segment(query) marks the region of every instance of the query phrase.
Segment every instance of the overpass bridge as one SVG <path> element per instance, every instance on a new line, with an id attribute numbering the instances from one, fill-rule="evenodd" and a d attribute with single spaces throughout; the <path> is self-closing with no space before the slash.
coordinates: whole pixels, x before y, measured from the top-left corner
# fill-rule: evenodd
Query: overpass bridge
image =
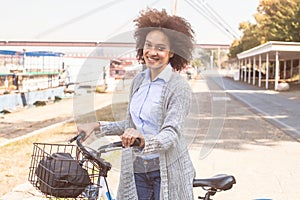
<path id="1" fill-rule="evenodd" d="M 97 58 L 107 60 L 120 57 L 128 59 L 135 59 L 135 42 L 114 42 L 82 41 L 0 41 L 0 47 L 2 50 L 29 51 L 51 51 L 60 52 L 64 53 L 64 58 Z M 223 59 L 224 61 L 224 55 L 227 55 L 230 45 L 226 44 L 201 44 L 197 43 L 199 44 L 195 44 L 195 50 L 200 49 L 204 50 L 209 51 L 211 67 L 214 60 L 219 67 Z M 222 52 L 226 52 L 222 55 Z"/>
<path id="2" fill-rule="evenodd" d="M 6 47 L 15 46 L 49 46 L 54 47 L 52 46 L 61 47 L 97 47 L 101 46 L 106 47 L 135 47 L 135 43 L 125 42 L 87 42 L 57 41 L 0 41 L 0 46 L 8 46 Z M 223 49 L 227 50 L 229 49 L 230 45 L 226 44 L 195 44 L 195 48 L 210 49 Z"/>

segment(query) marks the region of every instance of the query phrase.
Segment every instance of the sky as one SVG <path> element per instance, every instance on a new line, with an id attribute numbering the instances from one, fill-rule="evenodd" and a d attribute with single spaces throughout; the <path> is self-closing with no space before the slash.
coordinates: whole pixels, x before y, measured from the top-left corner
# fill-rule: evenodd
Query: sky
<path id="1" fill-rule="evenodd" d="M 2 8 L 0 14 L 0 41 L 61 41 L 92 41 L 103 42 L 124 33 L 134 31 L 134 26 L 133 19 L 137 17 L 140 11 L 148 7 L 160 10 L 164 8 L 168 12 L 172 14 L 174 2 L 177 1 L 176 14 L 184 18 L 190 22 L 195 32 L 196 43 L 203 44 L 231 44 L 234 38 L 233 35 L 240 37 L 241 33 L 238 29 L 239 23 L 247 21 L 255 22 L 253 16 L 256 12 L 260 0 L 83 0 L 0 0 Z M 214 20 L 209 16 L 212 12 L 214 17 L 219 19 L 219 21 Z M 221 28 L 217 24 L 225 26 L 230 31 L 225 31 L 225 28 Z"/>

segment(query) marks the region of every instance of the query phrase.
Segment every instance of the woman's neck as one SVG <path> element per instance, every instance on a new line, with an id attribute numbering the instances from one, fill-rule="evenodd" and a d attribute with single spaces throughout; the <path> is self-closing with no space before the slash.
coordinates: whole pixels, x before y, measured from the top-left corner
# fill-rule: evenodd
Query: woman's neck
<path id="1" fill-rule="evenodd" d="M 155 80 L 156 77 L 165 69 L 167 65 L 164 66 L 160 68 L 152 69 L 150 69 L 150 79 L 151 81 Z"/>

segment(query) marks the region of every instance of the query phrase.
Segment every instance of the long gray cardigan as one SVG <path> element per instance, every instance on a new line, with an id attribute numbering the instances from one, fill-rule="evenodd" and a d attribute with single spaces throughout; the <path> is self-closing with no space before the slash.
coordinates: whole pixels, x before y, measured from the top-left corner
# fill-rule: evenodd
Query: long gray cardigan
<path id="1" fill-rule="evenodd" d="M 145 138 L 145 146 L 142 153 L 146 154 L 159 153 L 160 164 L 161 184 L 160 200 L 193 200 L 193 189 L 192 185 L 195 175 L 195 171 L 189 155 L 183 134 L 183 127 L 185 118 L 189 111 L 191 96 L 191 90 L 189 85 L 182 76 L 173 71 L 170 79 L 163 88 L 158 116 L 158 121 L 159 133 L 153 137 L 149 138 Z M 138 200 L 133 172 L 133 152 L 132 148 L 125 148 L 122 152 L 121 172 L 117 198 L 119 200 Z M 135 128 L 128 109 L 126 120 L 117 122 L 103 123 L 101 127 L 102 132 L 108 135 L 121 135 L 125 129 L 131 127 Z M 130 91 L 130 99 L 139 88 L 144 79 L 145 75 L 143 72 L 135 77 L 132 83 Z"/>

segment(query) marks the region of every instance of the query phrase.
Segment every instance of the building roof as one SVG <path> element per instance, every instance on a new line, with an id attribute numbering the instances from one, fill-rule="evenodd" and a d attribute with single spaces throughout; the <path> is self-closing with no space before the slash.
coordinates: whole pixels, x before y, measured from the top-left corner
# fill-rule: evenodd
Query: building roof
<path id="1" fill-rule="evenodd" d="M 269 42 L 240 53 L 237 55 L 238 59 L 244 59 L 254 57 L 258 59 L 259 55 L 262 55 L 262 60 L 266 59 L 265 53 L 269 53 L 269 60 L 275 60 L 275 55 L 277 51 L 279 54 L 279 59 L 282 60 L 300 59 L 300 43 L 298 42 L 287 42 L 273 41 L 269 41 Z"/>

